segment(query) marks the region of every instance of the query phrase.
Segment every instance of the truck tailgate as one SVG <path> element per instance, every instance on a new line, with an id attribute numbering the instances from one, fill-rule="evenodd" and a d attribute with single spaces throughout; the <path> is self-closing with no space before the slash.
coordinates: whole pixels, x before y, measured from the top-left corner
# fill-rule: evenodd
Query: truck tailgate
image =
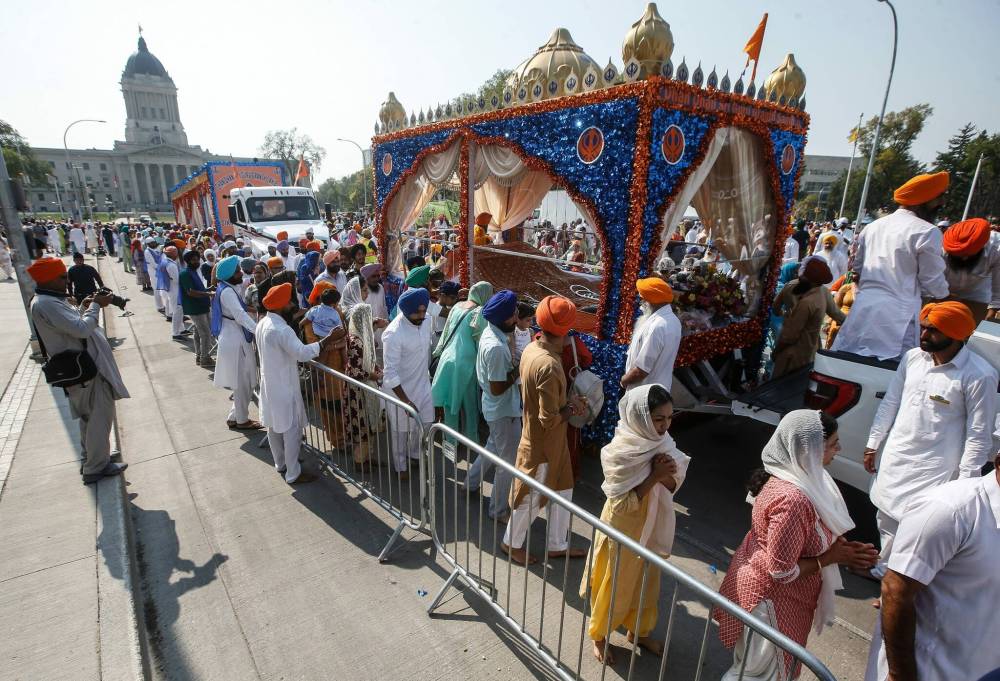
<path id="1" fill-rule="evenodd" d="M 803 408 L 805 396 L 808 389 L 812 364 L 776 379 L 765 382 L 756 388 L 733 399 L 732 410 L 735 415 L 747 417 L 773 425 L 777 425 L 783 415 L 793 410 Z"/>

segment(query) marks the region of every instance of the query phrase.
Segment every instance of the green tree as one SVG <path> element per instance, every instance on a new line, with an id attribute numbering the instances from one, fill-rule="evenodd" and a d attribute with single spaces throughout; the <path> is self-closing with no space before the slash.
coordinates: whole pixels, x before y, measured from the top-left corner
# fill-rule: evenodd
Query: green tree
<path id="1" fill-rule="evenodd" d="M 899 111 L 887 113 L 884 118 L 872 173 L 866 205 L 867 212 L 871 214 L 881 209 L 891 210 L 893 203 L 892 197 L 894 190 L 908 179 L 924 170 L 924 166 L 912 156 L 911 149 L 913 143 L 922 130 L 927 119 L 934 112 L 930 104 L 919 104 Z M 868 160 L 873 149 L 874 133 L 878 120 L 874 116 L 858 128 L 852 128 L 849 139 L 858 134 L 859 156 L 848 185 L 845 215 L 853 219 L 856 215 L 865 178 Z M 831 186 L 830 195 L 834 197 L 842 196 L 847 175 L 846 170 Z"/>
<path id="2" fill-rule="evenodd" d="M 513 72 L 509 69 L 500 69 L 481 84 L 475 93 L 464 93 L 451 100 L 453 107 L 458 101 L 466 102 L 470 100 L 477 100 L 481 97 L 489 104 L 494 94 L 502 101 L 502 96 L 508 80 Z"/>
<path id="3" fill-rule="evenodd" d="M 337 212 L 360 210 L 363 206 L 365 195 L 365 190 L 363 186 L 366 176 L 364 172 L 360 170 L 350 175 L 339 178 L 329 178 L 320 185 L 316 192 L 318 201 L 321 205 L 328 202 Z M 369 201 L 371 192 L 369 186 Z"/>
<path id="4" fill-rule="evenodd" d="M 294 127 L 287 130 L 275 130 L 267 132 L 264 141 L 258 149 L 258 153 L 265 158 L 280 160 L 284 163 L 290 183 L 294 183 L 299 159 L 304 158 L 306 163 L 310 166 L 311 174 L 315 176 L 319 170 L 326 155 L 326 150 L 315 142 L 310 136 L 300 133 Z"/>
<path id="5" fill-rule="evenodd" d="M 30 184 L 36 186 L 47 185 L 50 168 L 47 164 L 35 158 L 26 140 L 12 125 L 0 119 L 0 145 L 3 149 L 3 155 L 10 177 L 21 180 L 26 175 Z"/>
<path id="6" fill-rule="evenodd" d="M 979 157 L 983 154 L 983 164 L 970 211 L 970 217 L 997 213 L 997 202 L 996 171 L 998 167 L 998 145 L 1000 138 L 996 135 L 990 136 L 984 131 L 977 133 L 975 126 L 971 123 L 967 123 L 949 140 L 947 150 L 937 154 L 935 164 L 938 169 L 948 171 L 950 175 L 950 184 L 942 214 L 954 222 L 960 219 L 963 213 Z"/>

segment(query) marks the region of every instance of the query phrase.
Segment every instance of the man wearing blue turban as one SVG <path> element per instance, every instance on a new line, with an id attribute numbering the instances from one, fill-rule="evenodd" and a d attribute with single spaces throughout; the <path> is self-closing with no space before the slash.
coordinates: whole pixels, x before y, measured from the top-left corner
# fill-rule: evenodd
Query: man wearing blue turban
<path id="1" fill-rule="evenodd" d="M 513 333 L 516 320 L 517 297 L 511 290 L 501 290 L 493 295 L 482 308 L 482 316 L 488 323 L 480 338 L 475 365 L 477 381 L 482 391 L 481 408 L 490 432 L 486 448 L 514 467 L 522 428 L 520 393 L 516 386 L 518 374 L 514 367 L 508 334 Z M 498 469 L 495 473 L 489 508 L 490 517 L 505 522 L 510 514 L 509 495 L 513 475 L 507 469 Z M 470 468 L 466 484 L 468 488 L 477 491 L 483 478 L 494 465 L 480 455 Z"/>
<path id="2" fill-rule="evenodd" d="M 226 421 L 229 427 L 241 430 L 254 430 L 262 427 L 260 423 L 250 419 L 249 409 L 254 388 L 256 384 L 256 363 L 252 343 L 257 323 L 249 314 L 237 287 L 242 284 L 243 274 L 238 256 L 233 255 L 220 260 L 216 267 L 217 290 L 211 304 L 210 326 L 212 334 L 218 338 L 217 359 L 213 382 L 214 386 L 233 391 L 232 407 Z"/>
<path id="3" fill-rule="evenodd" d="M 428 424 L 435 420 L 429 372 L 431 325 L 425 322 L 430 296 L 426 289 L 416 288 L 405 291 L 397 301 L 399 313 L 385 329 L 382 336 L 384 370 L 383 385 L 400 401 L 414 409 L 419 416 L 419 423 L 407 412 L 390 404 L 387 408 L 394 445 L 394 466 L 401 480 L 408 480 L 409 459 L 420 459 L 422 424 Z"/>

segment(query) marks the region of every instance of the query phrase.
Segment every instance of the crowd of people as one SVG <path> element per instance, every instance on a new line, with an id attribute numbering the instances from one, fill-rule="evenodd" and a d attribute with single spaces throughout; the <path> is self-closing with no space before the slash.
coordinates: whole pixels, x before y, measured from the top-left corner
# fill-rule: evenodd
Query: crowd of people
<path id="1" fill-rule="evenodd" d="M 942 230 L 930 222 L 947 187 L 947 174 L 916 177 L 895 192 L 899 209 L 853 234 L 846 225 L 829 225 L 813 239 L 801 223 L 787 242 L 784 285 L 774 307 L 783 322 L 774 354 L 776 376 L 806 365 L 818 349 L 825 317 L 836 322 L 833 347 L 872 357 L 899 360 L 899 369 L 876 414 L 863 463 L 873 477 L 881 546 L 845 539 L 855 523 L 826 467 L 840 451 L 837 421 L 823 412 L 802 409 L 785 415 L 762 454 L 763 466 L 748 483 L 753 506 L 750 530 L 732 559 L 720 593 L 802 645 L 834 621 L 834 592 L 842 587 L 840 566 L 881 580 L 880 621 L 873 639 L 868 679 L 972 679 L 1000 665 L 989 609 L 1000 600 L 1000 472 L 980 477 L 984 465 L 998 456 L 997 371 L 965 345 L 981 318 L 995 319 L 1000 305 L 1000 238 L 985 220 L 966 220 Z M 371 389 L 340 383 L 315 395 L 331 441 L 348 449 L 362 471 L 381 464 L 371 451 L 382 430 L 393 440 L 392 471 L 404 480 L 420 453 L 419 425 L 441 420 L 568 501 L 581 475 L 579 424 L 596 415 L 573 383 L 593 358 L 574 330 L 577 307 L 565 297 L 549 296 L 534 305 L 483 280 L 464 289 L 432 254 L 408 253 L 399 297 L 387 294 L 385 271 L 367 227 L 333 228 L 326 244 L 309 234 L 293 245 L 283 233 L 260 254 L 241 240 L 181 225 L 121 226 L 99 245 L 133 272 L 178 341 L 192 340 L 196 365 L 214 370 L 213 383 L 233 394 L 226 425 L 237 430 L 265 429 L 276 469 L 290 485 L 316 479 L 298 460 L 306 414 L 297 364 L 313 359 Z M 671 555 L 674 536 L 673 496 L 684 481 L 690 460 L 668 434 L 674 409 L 670 389 L 682 329 L 672 309 L 673 291 L 663 276 L 651 276 L 636 283 L 643 308 L 628 350 L 614 438 L 600 451 L 606 499 L 600 519 L 661 556 Z M 525 549 L 525 536 L 543 506 L 548 511 L 547 557 L 592 557 L 580 591 L 590 597 L 590 636 L 597 659 L 615 663 L 607 632 L 625 627 L 629 640 L 658 655 L 662 646 L 651 637 L 658 617 L 659 574 L 599 531 L 591 548 L 571 545 L 568 513 L 498 467 L 494 474 L 487 513 L 506 526 L 499 548 L 524 566 L 538 560 Z M 30 313 L 51 360 L 66 351 L 87 354 L 96 365 L 90 379 L 66 386 L 74 416 L 80 417 L 85 483 L 125 469 L 109 459 L 107 433 L 117 400 L 128 396 L 98 322 L 99 309 L 112 301 L 96 270 L 81 261 L 88 247 L 85 231 L 82 253 L 69 238 L 76 274 L 57 257 L 40 257 L 27 269 L 39 288 Z M 749 636 L 739 619 L 715 610 L 721 641 L 734 651 L 734 666 L 725 678 L 788 679 L 799 674 L 797 661 L 765 638 Z M 492 466 L 480 457 L 472 461 L 464 483 L 469 492 L 479 491 Z M 851 290 L 835 301 L 827 286 L 838 279 Z M 381 409 L 379 390 L 409 409 Z M 259 379 L 259 421 L 251 418 L 251 402 Z"/>

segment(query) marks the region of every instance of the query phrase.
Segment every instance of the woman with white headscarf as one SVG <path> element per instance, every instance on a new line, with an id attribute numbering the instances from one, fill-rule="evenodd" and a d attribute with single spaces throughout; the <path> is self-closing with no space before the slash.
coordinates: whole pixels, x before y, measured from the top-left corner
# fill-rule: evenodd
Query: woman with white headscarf
<path id="1" fill-rule="evenodd" d="M 834 591 L 843 588 L 838 564 L 866 570 L 874 565 L 879 555 L 873 545 L 847 541 L 841 536 L 855 526 L 833 478 L 824 469 L 840 451 L 836 420 L 823 412 L 804 409 L 790 412 L 783 418 L 762 453 L 763 469 L 754 473 L 748 486 L 753 507 L 750 531 L 733 557 L 719 593 L 805 647 L 811 627 L 819 634 L 834 618 Z M 754 636 L 747 654 L 743 678 L 750 680 L 784 680 L 797 678 L 801 665 L 762 636 Z M 724 681 L 739 678 L 747 633 L 739 620 L 717 609 L 713 616 L 718 621 L 720 641 L 734 652 L 734 665 L 723 677 Z"/>
<path id="2" fill-rule="evenodd" d="M 367 286 L 362 286 L 363 280 L 360 276 L 356 276 L 349 279 L 343 291 L 340 306 L 346 315 L 350 316 L 352 309 L 357 306 L 365 302 L 368 290 Z"/>
<path id="3" fill-rule="evenodd" d="M 662 385 L 650 384 L 628 391 L 619 403 L 619 420 L 612 441 L 601 450 L 601 461 L 605 479 L 602 489 L 607 497 L 600 519 L 664 558 L 671 553 L 675 527 L 673 496 L 684 480 L 690 458 L 680 451 L 667 431 L 673 415 L 672 397 Z M 591 612 L 588 633 L 593 642 L 593 653 L 598 660 L 614 664 L 614 654 L 607 640 L 610 633 L 623 625 L 628 631 L 628 638 L 655 654 L 662 654 L 662 644 L 648 636 L 656 625 L 660 575 L 656 568 L 647 568 L 645 560 L 630 550 L 624 551 L 606 535 L 597 533 L 593 549 L 591 570 L 585 572 L 579 591 L 584 598 L 590 592 Z"/>

